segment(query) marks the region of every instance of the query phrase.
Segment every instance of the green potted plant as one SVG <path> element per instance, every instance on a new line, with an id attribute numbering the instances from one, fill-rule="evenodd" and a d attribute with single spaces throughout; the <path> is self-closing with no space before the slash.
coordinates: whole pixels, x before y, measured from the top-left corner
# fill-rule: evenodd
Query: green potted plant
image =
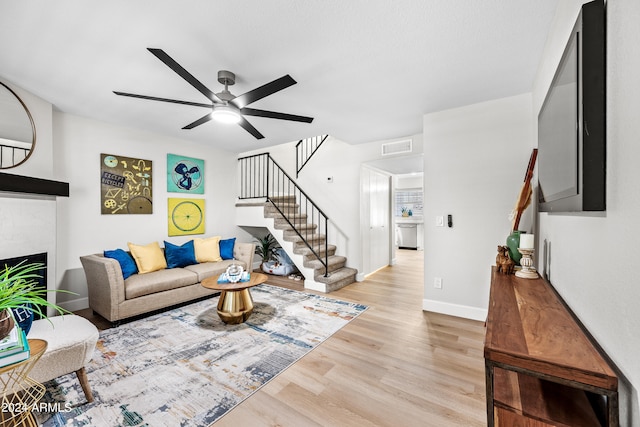
<path id="1" fill-rule="evenodd" d="M 51 307 L 61 314 L 70 314 L 71 312 L 56 305 L 48 301 L 46 297 L 48 292 L 57 292 L 72 293 L 72 292 L 61 290 L 49 290 L 36 288 L 37 280 L 42 277 L 37 273 L 45 267 L 43 263 L 25 263 L 24 261 L 14 266 L 5 266 L 0 271 L 0 339 L 8 335 L 14 325 L 12 310 L 20 308 L 31 312 L 38 315 L 43 318 L 47 318 L 46 309 L 44 314 L 42 308 Z"/>
<path id="2" fill-rule="evenodd" d="M 255 253 L 262 258 L 262 263 L 277 259 L 275 253 L 276 248 L 277 250 L 280 246 L 275 238 L 269 233 L 265 236 L 257 240 L 259 244 L 256 246 Z"/>

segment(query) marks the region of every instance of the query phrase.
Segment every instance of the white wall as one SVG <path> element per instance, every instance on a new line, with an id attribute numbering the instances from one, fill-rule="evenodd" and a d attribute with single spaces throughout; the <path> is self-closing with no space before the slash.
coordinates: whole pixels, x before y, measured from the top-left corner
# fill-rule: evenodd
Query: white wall
<path id="1" fill-rule="evenodd" d="M 360 224 L 360 182 L 361 164 L 381 159 L 381 145 L 392 140 L 378 141 L 354 145 L 329 137 L 301 172 L 297 181 L 300 186 L 329 217 L 332 225 L 329 231 L 329 242 L 337 246 L 337 253 L 347 257 L 347 265 L 363 273 L 362 246 Z M 259 150 L 243 153 L 240 156 L 269 152 L 279 165 L 291 176 L 295 178 L 295 142 Z M 413 141 L 413 154 L 422 154 L 422 134 L 409 136 Z M 327 177 L 333 177 L 333 182 L 327 182 Z M 406 136 L 396 140 L 407 140 Z"/>
<path id="2" fill-rule="evenodd" d="M 607 216 L 540 214 L 538 234 L 541 244 L 545 239 L 550 246 L 550 280 L 569 305 L 632 384 L 640 384 L 640 364 L 637 359 L 640 352 L 640 312 L 638 308 L 640 297 L 637 270 L 640 248 L 635 241 L 640 232 L 640 193 L 638 181 L 638 171 L 640 123 L 637 116 L 640 109 L 640 57 L 638 52 L 640 4 L 637 0 L 608 0 L 607 6 Z M 549 35 L 544 60 L 540 65 L 533 94 L 533 114 L 537 115 L 581 5 L 583 1 L 574 0 L 560 3 L 553 28 Z M 640 425 L 637 391 L 633 388 L 631 396 L 626 396 L 621 408 L 621 425 Z"/>
<path id="3" fill-rule="evenodd" d="M 235 225 L 236 175 L 236 154 L 203 145 L 137 130 L 115 126 L 102 122 L 68 114 L 55 112 L 53 126 L 56 177 L 70 183 L 70 197 L 58 199 L 58 273 L 59 287 L 80 293 L 72 309 L 83 308 L 81 299 L 86 297 L 86 283 L 79 259 L 81 255 L 100 252 L 106 249 L 127 248 L 127 241 L 143 245 L 157 240 L 163 247 L 163 240 L 179 244 L 198 236 L 168 237 L 168 225 L 167 198 L 172 197 L 188 197 L 182 193 L 166 193 L 166 153 L 180 154 L 205 160 L 205 195 L 192 197 L 205 199 L 205 236 L 221 235 L 225 238 L 236 237 L 241 241 L 251 241 L 252 237 Z M 153 215 L 102 215 L 100 209 L 100 153 L 105 153 L 145 159 L 153 161 Z"/>
<path id="4" fill-rule="evenodd" d="M 400 175 L 396 176 L 395 182 L 395 188 L 400 189 L 410 189 L 423 188 L 423 181 L 424 179 L 423 174 L 419 174 L 409 175 Z"/>
<path id="5" fill-rule="evenodd" d="M 523 95 L 501 99 L 425 115 L 424 124 L 425 276 L 425 283 L 423 307 L 427 310 L 482 320 L 486 319 L 490 281 L 490 266 L 495 263 L 497 245 L 504 245 L 511 226 L 508 216 L 514 206 L 522 184 L 532 148 L 531 95 Z M 453 227 L 435 227 L 435 217 L 453 215 Z M 531 209 L 527 210 L 519 228 L 526 231 L 531 223 Z M 433 285 L 436 277 L 442 278 L 442 289 L 435 289 Z"/>

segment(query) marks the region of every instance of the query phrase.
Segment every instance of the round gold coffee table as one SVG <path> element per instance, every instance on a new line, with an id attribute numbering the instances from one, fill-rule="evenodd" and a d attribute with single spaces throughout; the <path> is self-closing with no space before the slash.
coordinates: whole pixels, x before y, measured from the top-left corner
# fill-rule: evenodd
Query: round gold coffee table
<path id="1" fill-rule="evenodd" d="M 221 291 L 217 308 L 218 315 L 225 324 L 237 324 L 245 322 L 250 316 L 254 307 L 249 288 L 266 282 L 268 278 L 266 274 L 252 272 L 250 275 L 250 280 L 245 282 L 229 283 L 217 283 L 218 277 L 212 277 L 202 281 L 201 285 L 206 288 Z"/>

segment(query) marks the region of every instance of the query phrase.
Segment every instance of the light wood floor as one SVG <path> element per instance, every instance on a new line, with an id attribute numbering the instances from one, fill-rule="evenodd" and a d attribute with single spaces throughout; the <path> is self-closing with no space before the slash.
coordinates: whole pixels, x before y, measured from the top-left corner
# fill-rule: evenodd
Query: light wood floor
<path id="1" fill-rule="evenodd" d="M 423 285 L 423 252 L 402 250 L 398 252 L 396 265 L 381 270 L 363 281 L 331 293 L 330 297 L 367 304 L 369 309 L 215 423 L 215 427 L 262 426 L 394 426 L 486 426 L 483 348 L 484 323 L 422 311 Z M 301 290 L 302 284 L 286 278 L 268 282 Z"/>

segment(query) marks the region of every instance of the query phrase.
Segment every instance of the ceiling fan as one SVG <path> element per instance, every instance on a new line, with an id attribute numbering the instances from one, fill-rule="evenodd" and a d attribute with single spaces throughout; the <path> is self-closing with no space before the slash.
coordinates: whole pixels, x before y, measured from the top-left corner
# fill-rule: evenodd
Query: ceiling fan
<path id="1" fill-rule="evenodd" d="M 148 48 L 149 51 L 206 97 L 212 103 L 199 103 L 114 91 L 117 95 L 208 108 L 212 110 L 204 116 L 182 128 L 183 129 L 192 129 L 213 119 L 230 123 L 237 123 L 257 139 L 265 138 L 244 116 L 252 116 L 309 123 L 313 122 L 313 117 L 308 117 L 264 110 L 247 108 L 248 105 L 297 83 L 290 75 L 286 75 L 236 97 L 228 90 L 228 86 L 235 84 L 235 74 L 229 71 L 223 70 L 218 71 L 218 82 L 224 84 L 224 89 L 218 93 L 214 93 L 192 75 L 165 52 L 161 49 L 153 48 Z"/>

